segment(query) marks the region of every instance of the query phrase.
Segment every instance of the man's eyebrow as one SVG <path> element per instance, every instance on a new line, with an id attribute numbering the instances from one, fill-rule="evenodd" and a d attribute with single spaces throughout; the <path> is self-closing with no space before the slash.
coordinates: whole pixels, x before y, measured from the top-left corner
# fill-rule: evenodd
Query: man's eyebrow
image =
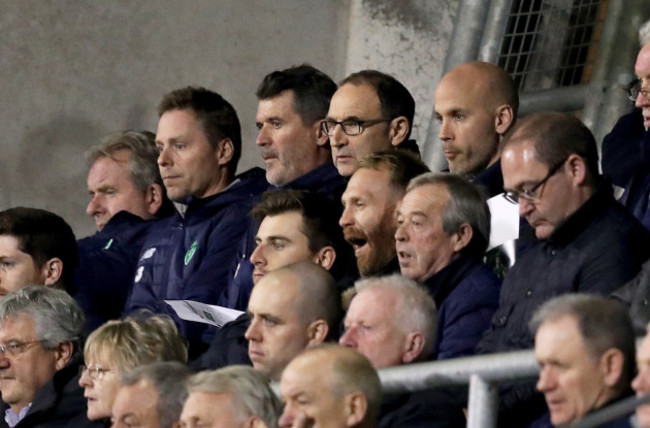
<path id="1" fill-rule="evenodd" d="M 291 241 L 288 237 L 279 235 L 273 235 L 265 238 L 265 240 L 269 241 L 273 240 L 274 241 L 282 241 L 291 242 Z"/>

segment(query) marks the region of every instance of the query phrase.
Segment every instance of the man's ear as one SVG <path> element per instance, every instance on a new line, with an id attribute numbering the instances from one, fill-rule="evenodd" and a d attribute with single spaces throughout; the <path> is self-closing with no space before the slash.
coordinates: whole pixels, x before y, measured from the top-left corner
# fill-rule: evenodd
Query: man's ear
<path id="1" fill-rule="evenodd" d="M 313 130 L 315 137 L 316 142 L 319 147 L 329 147 L 329 136 L 323 131 L 322 126 L 323 120 L 316 120 L 313 125 Z"/>
<path id="2" fill-rule="evenodd" d="M 616 386 L 620 381 L 621 377 L 623 374 L 623 370 L 625 358 L 622 351 L 620 349 L 610 348 L 600 357 L 600 369 L 603 376 L 604 382 L 607 386 L 612 387 Z"/>
<path id="3" fill-rule="evenodd" d="M 313 259 L 315 263 L 329 271 L 333 265 L 336 258 L 336 253 L 333 247 L 327 246 L 322 248 L 315 254 Z"/>
<path id="4" fill-rule="evenodd" d="M 55 367 L 56 371 L 63 369 L 68 363 L 72 357 L 74 350 L 74 344 L 70 341 L 66 341 L 61 343 L 54 349 L 55 361 Z"/>
<path id="5" fill-rule="evenodd" d="M 405 116 L 400 116 L 393 119 L 389 124 L 390 132 L 391 143 L 394 148 L 403 142 L 408 134 L 410 129 L 410 124 Z"/>
<path id="6" fill-rule="evenodd" d="M 502 136 L 509 130 L 513 123 L 515 118 L 513 109 L 510 105 L 505 104 L 498 107 L 495 118 L 495 129 L 498 135 Z"/>
<path id="7" fill-rule="evenodd" d="M 452 234 L 453 246 L 454 252 L 458 253 L 470 243 L 473 236 L 473 230 L 471 226 L 467 223 L 462 223 L 457 231 Z"/>
<path id="8" fill-rule="evenodd" d="M 146 210 L 149 215 L 154 216 L 158 211 L 162 205 L 163 199 L 163 193 L 164 191 L 161 185 L 155 183 L 148 186 L 145 195 L 145 202 Z"/>
<path id="9" fill-rule="evenodd" d="M 421 332 L 412 332 L 406 335 L 404 346 L 404 349 L 402 359 L 402 361 L 405 365 L 414 361 L 421 355 L 424 350 L 424 338 Z"/>
<path id="10" fill-rule="evenodd" d="M 47 286 L 52 286 L 58 282 L 62 275 L 63 269 L 64 268 L 63 263 L 59 258 L 55 257 L 45 262 L 41 269 L 42 276 L 43 280 L 43 284 Z"/>
<path id="11" fill-rule="evenodd" d="M 315 321 L 314 321 L 308 326 L 307 330 L 308 346 L 313 346 L 318 345 L 324 342 L 329 332 L 329 328 L 325 320 L 320 319 Z"/>
<path id="12" fill-rule="evenodd" d="M 347 426 L 359 426 L 364 419 L 368 410 L 368 404 L 367 399 L 363 393 L 359 392 L 353 392 L 345 396 L 345 404 L 344 402 Z"/>
<path id="13" fill-rule="evenodd" d="M 261 418 L 257 416 L 251 416 L 246 422 L 244 426 L 248 428 L 268 428 L 267 426 Z"/>
<path id="14" fill-rule="evenodd" d="M 234 154 L 234 146 L 230 138 L 226 138 L 221 140 L 217 145 L 216 153 L 219 165 L 224 165 L 228 164 L 231 160 Z"/>
<path id="15" fill-rule="evenodd" d="M 587 167 L 585 159 L 578 155 L 579 154 L 573 154 L 569 155 L 566 161 L 568 165 L 568 170 L 571 176 L 573 182 L 578 185 L 582 185 L 586 183 L 587 177 Z"/>

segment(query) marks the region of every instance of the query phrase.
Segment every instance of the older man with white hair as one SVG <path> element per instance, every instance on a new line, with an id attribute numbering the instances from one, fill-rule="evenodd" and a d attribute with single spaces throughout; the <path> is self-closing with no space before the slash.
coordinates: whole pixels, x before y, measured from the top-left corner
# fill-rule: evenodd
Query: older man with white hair
<path id="1" fill-rule="evenodd" d="M 436 330 L 436 312 L 435 303 L 426 290 L 410 279 L 396 274 L 391 276 L 370 278 L 359 281 L 355 284 L 356 294 L 352 300 L 344 321 L 345 331 L 340 340 L 341 344 L 358 350 L 378 369 L 429 360 L 434 343 Z M 452 427 L 464 425 L 464 416 L 445 393 L 438 390 L 413 393 L 384 394 L 378 425 L 380 427 Z"/>

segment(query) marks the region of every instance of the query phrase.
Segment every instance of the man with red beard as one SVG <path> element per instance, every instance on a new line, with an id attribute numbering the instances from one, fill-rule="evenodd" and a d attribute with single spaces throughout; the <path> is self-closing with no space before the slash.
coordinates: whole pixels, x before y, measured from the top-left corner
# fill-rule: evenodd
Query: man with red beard
<path id="1" fill-rule="evenodd" d="M 339 222 L 343 230 L 345 238 L 353 247 L 361 277 L 376 276 L 392 273 L 399 273 L 399 265 L 396 255 L 394 235 L 397 227 L 394 214 L 397 204 L 404 195 L 408 184 L 412 178 L 429 171 L 428 167 L 412 154 L 402 151 L 390 151 L 370 155 L 359 163 L 359 168 L 352 176 L 342 197 L 344 210 Z"/>

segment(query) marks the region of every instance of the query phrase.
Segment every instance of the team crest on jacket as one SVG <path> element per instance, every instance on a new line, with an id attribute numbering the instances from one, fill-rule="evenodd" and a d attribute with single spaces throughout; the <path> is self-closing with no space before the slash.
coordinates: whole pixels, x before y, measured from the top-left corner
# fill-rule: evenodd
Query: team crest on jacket
<path id="1" fill-rule="evenodd" d="M 184 264 L 187 266 L 190 261 L 194 255 L 196 251 L 198 245 L 196 241 L 194 241 L 191 246 L 189 250 L 187 252 L 184 259 Z"/>

